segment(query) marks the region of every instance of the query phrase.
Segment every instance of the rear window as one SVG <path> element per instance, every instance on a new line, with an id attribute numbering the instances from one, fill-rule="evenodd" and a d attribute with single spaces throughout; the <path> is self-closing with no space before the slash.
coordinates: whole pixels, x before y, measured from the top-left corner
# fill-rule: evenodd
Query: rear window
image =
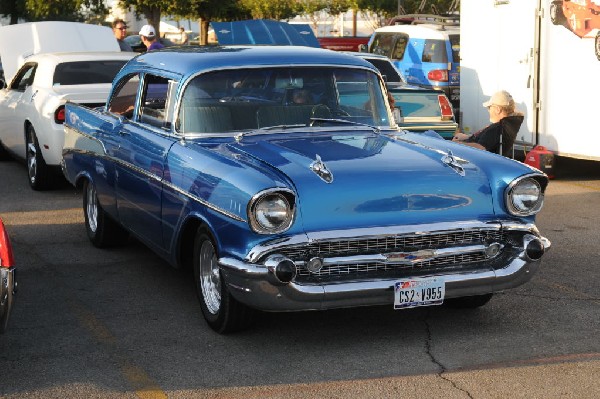
<path id="1" fill-rule="evenodd" d="M 77 85 L 84 84 L 111 83 L 118 72 L 127 61 L 122 60 L 112 61 L 89 61 L 67 62 L 57 65 L 54 75 L 53 85 Z"/>
<path id="2" fill-rule="evenodd" d="M 432 39 L 426 39 L 425 42 L 422 57 L 422 62 L 437 63 L 447 63 L 448 61 L 447 53 L 446 48 L 446 43 L 444 40 Z"/>
<path id="3" fill-rule="evenodd" d="M 425 93 L 417 91 L 413 93 L 407 92 L 397 93 L 391 92 L 396 101 L 395 106 L 401 108 L 401 111 L 404 117 L 441 117 L 441 112 L 438 98 L 438 94 L 432 93 Z"/>

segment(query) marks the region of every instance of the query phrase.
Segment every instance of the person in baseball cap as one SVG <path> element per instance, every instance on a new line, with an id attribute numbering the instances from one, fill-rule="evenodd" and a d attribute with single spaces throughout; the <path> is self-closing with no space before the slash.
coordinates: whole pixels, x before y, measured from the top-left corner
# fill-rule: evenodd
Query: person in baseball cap
<path id="1" fill-rule="evenodd" d="M 495 93 L 492 96 L 489 100 L 483 103 L 484 108 L 489 108 L 494 105 L 501 107 L 507 108 L 507 114 L 514 112 L 515 103 L 512 96 L 507 91 L 503 90 Z"/>
<path id="2" fill-rule="evenodd" d="M 524 119 L 524 114 L 515 110 L 515 103 L 513 98 L 505 89 L 494 93 L 488 101 L 483 102 L 483 106 L 488 109 L 490 124 L 472 135 L 468 135 L 458 131 L 453 137 L 453 141 L 473 147 L 482 149 L 509 157 L 513 157 L 513 145 L 521 125 Z"/>
<path id="3" fill-rule="evenodd" d="M 157 39 L 156 31 L 152 25 L 144 25 L 139 32 L 140 37 L 147 49 L 147 51 L 156 50 L 164 47 Z"/>

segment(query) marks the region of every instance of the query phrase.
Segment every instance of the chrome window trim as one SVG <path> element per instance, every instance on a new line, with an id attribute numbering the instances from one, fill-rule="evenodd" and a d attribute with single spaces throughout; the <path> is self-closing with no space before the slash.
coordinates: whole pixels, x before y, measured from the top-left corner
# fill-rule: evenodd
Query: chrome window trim
<path id="1" fill-rule="evenodd" d="M 174 111 L 172 124 L 174 133 L 180 137 L 184 138 L 197 137 L 208 137 L 211 135 L 205 134 L 200 134 L 191 136 L 185 135 L 179 130 L 174 128 L 180 124 L 179 117 L 183 94 L 192 80 L 201 75 L 209 73 L 242 69 L 254 69 L 277 68 L 340 68 L 365 70 L 377 74 L 381 86 L 385 88 L 385 83 L 380 73 L 375 67 L 363 66 L 351 66 L 336 64 L 274 64 L 264 65 L 260 65 L 255 65 L 233 66 L 221 67 L 208 70 L 204 70 L 196 72 L 186 77 L 180 84 L 180 88 L 177 92 L 176 103 Z M 240 132 L 236 131 L 237 133 L 232 133 L 226 134 L 220 133 L 212 136 L 233 136 Z M 385 90 L 381 92 L 385 95 Z"/>

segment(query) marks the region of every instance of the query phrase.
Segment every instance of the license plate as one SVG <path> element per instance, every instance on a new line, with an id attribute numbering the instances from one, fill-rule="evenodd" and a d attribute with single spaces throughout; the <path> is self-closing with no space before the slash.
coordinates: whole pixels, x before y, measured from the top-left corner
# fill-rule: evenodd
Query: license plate
<path id="1" fill-rule="evenodd" d="M 402 280 L 395 283 L 395 290 L 394 309 L 402 309 L 423 306 L 438 305 L 442 304 L 445 294 L 445 282 L 440 278 L 417 278 L 408 280 Z"/>

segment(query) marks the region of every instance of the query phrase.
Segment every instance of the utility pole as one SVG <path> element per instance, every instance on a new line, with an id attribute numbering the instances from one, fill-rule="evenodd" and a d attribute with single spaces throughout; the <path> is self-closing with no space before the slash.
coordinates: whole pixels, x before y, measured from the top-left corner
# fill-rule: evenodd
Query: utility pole
<path id="1" fill-rule="evenodd" d="M 403 0 L 398 0 L 398 8 L 397 15 L 402 15 L 403 13 Z"/>

